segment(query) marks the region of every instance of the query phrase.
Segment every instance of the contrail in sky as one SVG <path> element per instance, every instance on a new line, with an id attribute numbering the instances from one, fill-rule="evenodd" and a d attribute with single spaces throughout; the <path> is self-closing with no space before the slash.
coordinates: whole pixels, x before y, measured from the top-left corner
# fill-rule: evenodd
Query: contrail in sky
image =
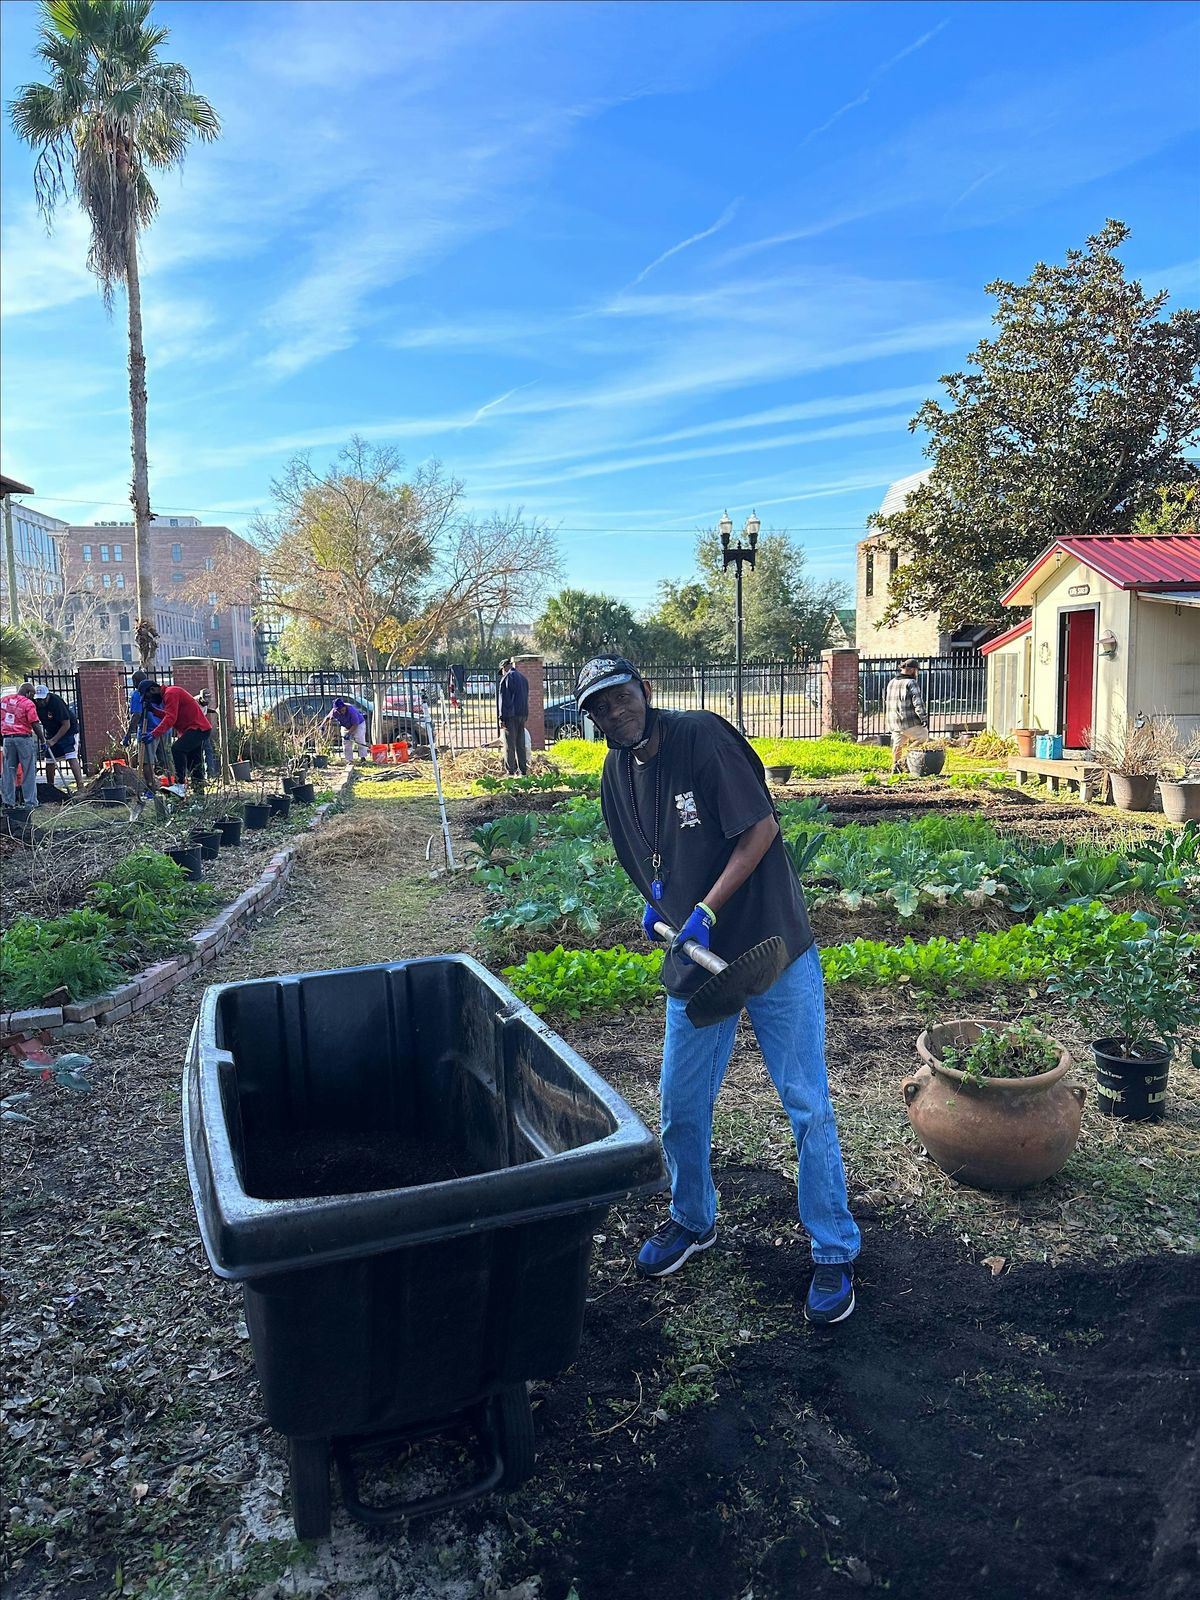
<path id="1" fill-rule="evenodd" d="M 675 244 L 656 258 L 638 274 L 629 286 L 634 287 L 642 282 L 652 271 L 672 257 L 693 245 L 707 239 L 723 229 L 732 221 L 741 204 L 741 196 L 733 201 L 710 227 Z"/>

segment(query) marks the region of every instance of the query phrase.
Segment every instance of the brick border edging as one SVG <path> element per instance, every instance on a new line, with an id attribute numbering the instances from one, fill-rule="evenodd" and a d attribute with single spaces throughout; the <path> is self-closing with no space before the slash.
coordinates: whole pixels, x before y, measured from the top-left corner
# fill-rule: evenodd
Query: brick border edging
<path id="1" fill-rule="evenodd" d="M 188 949 L 159 961 L 108 993 L 53 1008 L 39 1008 L 0 1014 L 0 1036 L 44 1034 L 55 1040 L 93 1033 L 98 1027 L 120 1021 L 162 998 L 211 963 L 242 935 L 252 918 L 281 898 L 297 858 L 299 837 L 272 855 L 260 877 L 187 941 Z M 305 833 L 317 829 L 349 788 L 354 769 L 347 767 L 335 787 L 335 798 L 318 807 L 306 825 Z"/>

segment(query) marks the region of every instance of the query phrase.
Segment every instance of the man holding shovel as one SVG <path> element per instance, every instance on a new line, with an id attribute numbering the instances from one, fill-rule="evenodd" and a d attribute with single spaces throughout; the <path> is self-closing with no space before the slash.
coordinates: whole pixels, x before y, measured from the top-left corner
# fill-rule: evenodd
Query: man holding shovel
<path id="1" fill-rule="evenodd" d="M 621 865 L 647 900 L 642 926 L 651 939 L 661 938 L 660 924 L 677 931 L 664 956 L 662 975 L 668 998 L 661 1086 L 661 1137 L 672 1189 L 670 1216 L 640 1249 L 637 1266 L 645 1276 L 666 1276 L 716 1241 L 717 1196 L 710 1169 L 713 1107 L 734 1047 L 738 1012 L 702 1026 L 689 1016 L 712 969 L 754 961 L 765 948 L 778 954 L 776 969 L 744 1001 L 768 1071 L 790 1120 L 798 1149 L 798 1213 L 811 1238 L 815 1268 L 804 1309 L 808 1321 L 825 1324 L 843 1321 L 854 1310 L 853 1263 L 861 1240 L 847 1205 L 845 1178 L 824 1065 L 824 984 L 800 885 L 785 849 L 761 764 L 750 744 L 713 712 L 661 712 L 651 704 L 651 687 L 628 659 L 607 657 L 587 662 L 577 679 L 576 702 L 595 722 L 609 744 L 600 788 L 603 813 Z M 688 946 L 708 963 L 708 971 L 684 952 Z"/>

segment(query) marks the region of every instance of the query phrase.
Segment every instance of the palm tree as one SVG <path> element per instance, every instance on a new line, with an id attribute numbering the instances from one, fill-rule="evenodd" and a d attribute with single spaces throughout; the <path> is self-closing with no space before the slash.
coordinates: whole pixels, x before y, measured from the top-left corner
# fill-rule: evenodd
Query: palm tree
<path id="1" fill-rule="evenodd" d="M 37 646 L 21 628 L 0 622 L 0 678 L 5 682 L 11 680 L 18 682 L 30 676 L 40 663 L 41 658 Z"/>
<path id="2" fill-rule="evenodd" d="M 9 108 L 15 133 L 38 151 L 34 180 L 36 199 L 49 225 L 56 204 L 73 190 L 93 229 L 88 265 L 99 279 L 106 306 L 111 310 L 115 289 L 123 282 L 128 297 L 129 375 L 139 646 L 144 666 L 155 652 L 146 425 L 147 402 L 137 233 L 152 220 L 159 204 L 147 171 L 182 166 L 191 137 L 212 141 L 221 132 L 218 116 L 208 101 L 193 92 L 191 76 L 182 65 L 158 58 L 170 30 L 150 24 L 151 0 L 42 0 L 37 53 L 49 70 L 49 82 L 25 85 Z"/>

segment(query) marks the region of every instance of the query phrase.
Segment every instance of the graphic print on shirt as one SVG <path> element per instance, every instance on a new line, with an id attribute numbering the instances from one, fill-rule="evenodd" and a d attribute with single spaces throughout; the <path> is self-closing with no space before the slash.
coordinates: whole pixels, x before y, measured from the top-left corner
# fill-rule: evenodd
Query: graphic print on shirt
<path id="1" fill-rule="evenodd" d="M 684 828 L 700 826 L 701 820 L 697 808 L 693 791 L 689 790 L 675 795 L 674 802 L 680 817 L 680 826 Z"/>

